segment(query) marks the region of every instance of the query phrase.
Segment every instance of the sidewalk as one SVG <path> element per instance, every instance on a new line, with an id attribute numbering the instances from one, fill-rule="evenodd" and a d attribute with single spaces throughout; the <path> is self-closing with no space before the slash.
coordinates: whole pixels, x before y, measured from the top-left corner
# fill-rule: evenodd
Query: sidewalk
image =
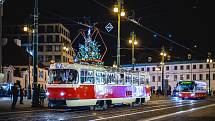
<path id="1" fill-rule="evenodd" d="M 32 100 L 30 99 L 28 99 L 24 98 L 23 101 L 24 104 L 19 104 L 19 97 L 16 105 L 16 109 L 15 110 L 11 110 L 12 99 L 9 97 L 0 97 L 0 113 L 5 112 L 24 111 L 28 111 L 40 109 L 44 109 L 42 108 L 32 108 L 31 105 Z M 44 108 L 47 108 L 48 104 L 46 98 L 44 101 Z"/>
<path id="2" fill-rule="evenodd" d="M 154 94 L 152 96 L 151 94 L 150 101 L 161 100 L 169 100 L 173 97 L 170 96 L 166 97 L 168 96 L 160 95 L 159 98 L 155 96 L 157 95 Z"/>

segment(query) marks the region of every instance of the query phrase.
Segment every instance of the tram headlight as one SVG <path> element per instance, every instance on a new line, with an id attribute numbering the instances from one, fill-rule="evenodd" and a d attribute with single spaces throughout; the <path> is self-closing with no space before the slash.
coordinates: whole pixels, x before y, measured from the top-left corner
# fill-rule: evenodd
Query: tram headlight
<path id="1" fill-rule="evenodd" d="M 46 95 L 49 96 L 51 94 L 48 92 L 46 92 Z"/>
<path id="2" fill-rule="evenodd" d="M 193 94 L 192 92 L 191 96 L 195 96 L 194 92 Z"/>
<path id="3" fill-rule="evenodd" d="M 63 96 L 66 94 L 63 92 L 61 92 L 60 95 Z"/>
<path id="4" fill-rule="evenodd" d="M 181 92 L 180 94 L 179 92 L 179 96 L 182 96 Z"/>

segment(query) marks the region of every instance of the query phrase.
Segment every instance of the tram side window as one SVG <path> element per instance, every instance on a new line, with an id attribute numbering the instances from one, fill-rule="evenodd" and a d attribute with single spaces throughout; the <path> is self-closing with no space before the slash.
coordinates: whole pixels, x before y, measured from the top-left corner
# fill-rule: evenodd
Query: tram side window
<path id="1" fill-rule="evenodd" d="M 116 80 L 114 76 L 116 75 L 113 73 L 108 73 L 107 76 L 107 83 L 110 84 L 116 84 Z"/>
<path id="2" fill-rule="evenodd" d="M 140 76 L 140 84 L 145 84 L 145 76 Z"/>
<path id="3" fill-rule="evenodd" d="M 119 76 L 118 74 L 118 84 L 123 84 L 124 82 L 124 74 L 120 74 Z"/>
<path id="4" fill-rule="evenodd" d="M 131 85 L 132 83 L 132 76 L 130 75 L 126 75 L 126 79 L 125 84 L 127 85 Z"/>
<path id="5" fill-rule="evenodd" d="M 93 71 L 85 70 L 81 70 L 81 75 L 80 79 L 81 83 L 94 83 L 94 75 Z"/>
<path id="6" fill-rule="evenodd" d="M 104 84 L 105 82 L 105 73 L 103 72 L 96 72 L 96 83 L 99 84 Z"/>
<path id="7" fill-rule="evenodd" d="M 133 75 L 133 84 L 138 85 L 139 83 L 139 79 L 137 75 Z"/>

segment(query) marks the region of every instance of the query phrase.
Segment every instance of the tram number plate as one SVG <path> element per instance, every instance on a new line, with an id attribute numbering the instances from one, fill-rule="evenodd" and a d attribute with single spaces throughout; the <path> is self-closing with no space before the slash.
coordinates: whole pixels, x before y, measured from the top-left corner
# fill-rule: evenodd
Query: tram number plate
<path id="1" fill-rule="evenodd" d="M 126 91 L 126 96 L 132 96 L 132 91 Z"/>

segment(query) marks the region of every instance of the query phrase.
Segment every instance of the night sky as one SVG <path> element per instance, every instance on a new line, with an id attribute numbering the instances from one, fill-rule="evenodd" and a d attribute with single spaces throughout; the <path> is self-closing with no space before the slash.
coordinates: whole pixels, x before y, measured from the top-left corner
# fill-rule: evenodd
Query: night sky
<path id="1" fill-rule="evenodd" d="M 184 60 L 188 53 L 192 53 L 194 58 L 199 59 L 207 59 L 207 51 L 211 51 L 213 56 L 215 52 L 212 41 L 212 18 L 213 12 L 212 5 L 212 0 L 128 0 L 123 3 L 128 16 L 133 18 L 139 22 L 143 27 L 137 25 L 131 22 L 126 19 L 122 19 L 121 30 L 121 54 L 122 64 L 127 64 L 131 63 L 131 47 L 128 43 L 130 32 L 134 31 L 138 39 L 139 46 L 135 49 L 136 63 L 143 63 L 147 61 L 147 57 L 152 57 L 153 62 L 160 60 L 159 54 L 162 45 L 164 45 L 172 60 Z M 39 11 L 40 15 L 39 22 L 44 23 L 52 22 L 55 23 L 59 22 L 64 24 L 71 32 L 71 39 L 73 40 L 78 33 L 78 30 L 84 28 L 84 26 L 79 25 L 75 22 L 80 22 L 94 25 L 99 29 L 108 48 L 107 54 L 105 56 L 104 60 L 106 65 L 111 65 L 116 58 L 117 28 L 117 16 L 111 10 L 116 1 L 117 0 L 64 0 L 60 2 L 56 0 L 39 0 Z M 3 27 L 7 25 L 25 24 L 31 22 L 30 16 L 33 14 L 33 0 L 6 0 L 4 7 Z M 104 28 L 109 22 L 115 27 L 109 34 Z M 156 33 L 150 32 L 151 30 L 161 34 L 170 39 L 170 41 L 156 35 Z M 146 30 L 144 27 L 150 29 L 150 31 Z M 75 45 L 74 49 L 78 49 Z"/>

